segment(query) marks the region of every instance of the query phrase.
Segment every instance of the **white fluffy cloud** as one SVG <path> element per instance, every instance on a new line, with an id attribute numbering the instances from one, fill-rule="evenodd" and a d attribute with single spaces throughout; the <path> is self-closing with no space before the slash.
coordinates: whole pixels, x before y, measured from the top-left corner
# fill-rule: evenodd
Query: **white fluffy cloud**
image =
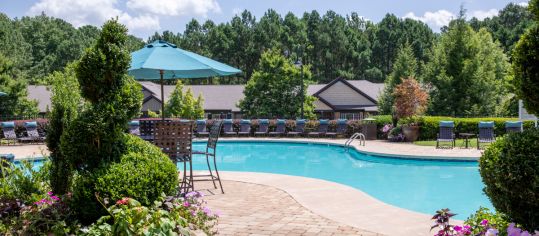
<path id="1" fill-rule="evenodd" d="M 486 18 L 492 17 L 497 15 L 498 14 L 498 10 L 496 9 L 489 9 L 491 10 L 483 11 L 480 10 L 472 12 L 471 17 L 475 17 L 480 20 L 484 20 Z"/>
<path id="2" fill-rule="evenodd" d="M 219 5 L 216 0 L 160 0 L 156 1 L 148 0 L 128 0 L 126 4 L 128 8 L 139 11 L 144 11 L 150 13 L 162 15 L 174 16 L 194 14 L 196 15 L 207 16 L 207 13 L 212 12 L 220 12 L 221 10 Z"/>
<path id="3" fill-rule="evenodd" d="M 432 27 L 430 28 L 436 29 L 449 24 L 450 21 L 456 17 L 455 14 L 452 13 L 446 10 L 437 10 L 439 11 L 431 12 L 429 11 L 425 12 L 423 16 L 418 16 L 416 15 L 412 12 L 407 13 L 404 17 L 405 18 L 409 18 L 422 21 L 423 22 L 430 26 Z"/>

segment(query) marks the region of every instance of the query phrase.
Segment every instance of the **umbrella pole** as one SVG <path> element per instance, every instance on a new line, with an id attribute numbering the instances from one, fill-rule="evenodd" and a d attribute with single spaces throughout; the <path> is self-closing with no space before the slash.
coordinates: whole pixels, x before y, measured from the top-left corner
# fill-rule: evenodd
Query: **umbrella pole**
<path id="1" fill-rule="evenodd" d="M 165 120 L 164 103 L 165 103 L 164 98 L 164 81 L 163 77 L 164 75 L 164 71 L 162 70 L 160 70 L 160 76 L 161 94 L 161 103 L 162 101 L 161 108 L 161 112 L 163 122 Z"/>

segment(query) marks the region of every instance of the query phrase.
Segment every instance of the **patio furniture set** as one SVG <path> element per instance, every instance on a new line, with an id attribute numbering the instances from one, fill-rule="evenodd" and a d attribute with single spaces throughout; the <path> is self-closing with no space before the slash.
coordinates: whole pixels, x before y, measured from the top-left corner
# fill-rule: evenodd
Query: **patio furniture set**
<path id="1" fill-rule="evenodd" d="M 18 137 L 16 133 L 16 126 L 14 121 L 10 121 L 8 122 L 2 122 L 1 124 L 3 136 L 3 140 L 6 140 L 7 145 L 11 144 L 24 143 L 43 143 L 45 140 L 45 135 L 38 132 L 38 125 L 36 121 L 24 122 L 24 129 L 26 135 L 22 137 Z M 0 141 L 0 146 L 2 143 Z"/>
<path id="2" fill-rule="evenodd" d="M 319 120 L 319 125 L 317 130 L 309 132 L 305 131 L 306 120 L 302 119 L 295 120 L 295 127 L 293 130 L 287 131 L 286 124 L 286 120 L 282 119 L 277 119 L 273 130 L 270 130 L 269 119 L 258 119 L 258 126 L 256 130 L 251 130 L 252 124 L 252 120 L 241 120 L 239 124 L 239 130 L 234 130 L 233 120 L 229 119 L 225 119 L 223 122 L 223 134 L 226 136 L 235 136 L 239 137 L 244 136 L 253 136 L 292 137 L 306 136 L 307 137 L 331 137 L 335 138 L 339 135 L 344 135 L 347 130 L 347 120 L 343 119 L 337 121 L 337 125 L 334 131 L 329 131 L 329 120 Z M 200 137 L 206 136 L 208 135 L 207 126 L 207 120 L 197 120 L 196 125 L 196 130 L 195 134 Z"/>
<path id="3" fill-rule="evenodd" d="M 470 144 L 470 140 L 473 136 L 477 136 L 477 149 L 481 149 L 481 144 L 486 144 L 494 142 L 496 140 L 496 136 L 494 130 L 494 121 L 488 122 L 478 122 L 478 134 L 474 133 L 464 132 L 458 134 L 459 137 L 464 139 L 465 148 L 468 148 Z M 441 148 L 445 147 L 454 148 L 456 145 L 456 136 L 454 130 L 455 125 L 453 121 L 441 121 L 439 125 L 439 132 L 437 136 L 436 148 Z M 507 121 L 505 124 L 506 133 L 515 132 L 522 132 L 523 128 L 523 124 L 522 121 Z M 442 146 L 443 143 L 450 143 L 450 146 Z"/>

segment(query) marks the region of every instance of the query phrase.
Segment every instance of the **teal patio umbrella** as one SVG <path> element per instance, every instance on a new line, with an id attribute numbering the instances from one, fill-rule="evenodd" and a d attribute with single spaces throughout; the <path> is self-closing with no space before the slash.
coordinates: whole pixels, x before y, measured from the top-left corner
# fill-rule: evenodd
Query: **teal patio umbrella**
<path id="1" fill-rule="evenodd" d="M 129 74 L 133 76 L 138 80 L 160 80 L 161 87 L 162 117 L 164 120 L 164 100 L 163 81 L 174 79 L 201 78 L 220 76 L 227 76 L 241 73 L 241 70 L 235 68 L 195 53 L 180 49 L 175 45 L 164 41 L 158 40 L 146 45 L 143 49 L 131 53 L 131 62 Z"/>
<path id="2" fill-rule="evenodd" d="M 0 97 L 5 96 L 7 96 L 7 93 L 1 92 L 0 93 Z"/>

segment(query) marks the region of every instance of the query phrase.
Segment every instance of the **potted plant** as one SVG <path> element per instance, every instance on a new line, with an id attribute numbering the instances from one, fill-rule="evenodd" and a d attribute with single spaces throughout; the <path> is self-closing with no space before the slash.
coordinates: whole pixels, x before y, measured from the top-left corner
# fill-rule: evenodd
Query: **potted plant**
<path id="1" fill-rule="evenodd" d="M 428 94 L 426 90 L 422 88 L 418 81 L 411 77 L 402 80 L 401 84 L 397 85 L 393 93 L 394 98 L 395 98 L 393 107 L 395 114 L 402 126 L 402 133 L 404 134 L 406 141 L 412 142 L 417 140 L 419 137 L 419 123 L 417 118 L 413 116 L 418 116 L 424 113 L 426 109 L 428 100 Z"/>

